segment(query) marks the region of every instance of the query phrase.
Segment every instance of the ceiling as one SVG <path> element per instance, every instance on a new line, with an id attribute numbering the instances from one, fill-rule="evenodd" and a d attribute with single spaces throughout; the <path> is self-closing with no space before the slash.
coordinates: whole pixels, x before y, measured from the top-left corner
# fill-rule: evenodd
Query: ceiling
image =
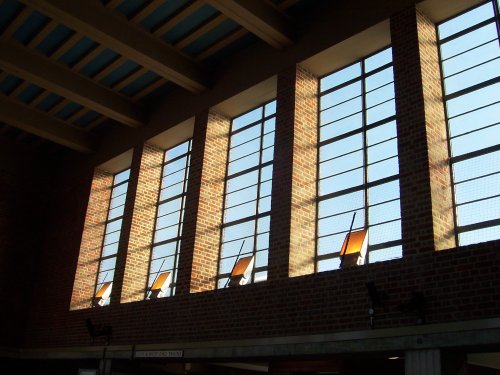
<path id="1" fill-rule="evenodd" d="M 95 150 L 99 142 L 99 135 L 111 128 L 124 127 L 135 129 L 148 125 L 148 105 L 175 90 L 186 90 L 197 95 L 204 93 L 212 84 L 210 70 L 216 63 L 261 40 L 276 49 L 284 49 L 293 43 L 292 21 L 295 13 L 312 4 L 311 0 L 136 0 L 0 0 L 0 135 L 53 153 L 73 151 L 88 153 Z"/>
<path id="2" fill-rule="evenodd" d="M 244 110 L 249 98 L 273 97 L 276 86 L 276 73 L 291 64 L 300 63 L 318 76 L 390 44 L 389 16 L 416 2 L 436 22 L 481 0 L 380 0 L 323 1 L 318 0 L 0 0 L 0 138 L 8 138 L 16 145 L 25 144 L 34 150 L 48 155 L 94 158 L 95 166 L 125 152 L 138 143 L 150 140 L 171 127 L 192 119 L 193 113 L 212 106 L 229 117 Z"/>

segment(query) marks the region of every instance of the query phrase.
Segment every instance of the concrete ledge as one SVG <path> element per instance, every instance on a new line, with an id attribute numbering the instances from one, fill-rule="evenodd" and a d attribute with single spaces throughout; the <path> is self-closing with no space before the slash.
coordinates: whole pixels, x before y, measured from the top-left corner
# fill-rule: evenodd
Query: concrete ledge
<path id="1" fill-rule="evenodd" d="M 183 360 L 209 359 L 259 358 L 371 352 L 396 351 L 430 348 L 443 348 L 497 344 L 500 342 L 500 318 L 487 319 L 440 324 L 434 324 L 375 330 L 354 331 L 300 336 L 276 337 L 239 340 L 170 343 L 144 345 L 98 346 L 52 348 L 15 349 L 11 348 L 0 348 L 0 357 L 7 358 L 32 359 L 134 359 L 137 351 L 183 350 Z"/>

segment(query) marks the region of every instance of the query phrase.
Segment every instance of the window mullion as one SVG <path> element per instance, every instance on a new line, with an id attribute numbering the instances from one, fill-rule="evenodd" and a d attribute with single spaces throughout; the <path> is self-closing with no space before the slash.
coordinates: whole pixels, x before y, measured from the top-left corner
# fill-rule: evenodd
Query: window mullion
<path id="1" fill-rule="evenodd" d="M 361 81 L 362 97 L 362 122 L 363 156 L 363 182 L 364 186 L 363 191 L 364 197 L 364 228 L 368 229 L 369 225 L 368 219 L 369 215 L 368 186 L 368 157 L 367 126 L 367 109 L 366 88 L 365 61 L 364 58 L 361 62 L 362 66 L 362 77 Z M 369 263 L 369 252 L 367 249 L 366 258 L 366 262 Z"/>

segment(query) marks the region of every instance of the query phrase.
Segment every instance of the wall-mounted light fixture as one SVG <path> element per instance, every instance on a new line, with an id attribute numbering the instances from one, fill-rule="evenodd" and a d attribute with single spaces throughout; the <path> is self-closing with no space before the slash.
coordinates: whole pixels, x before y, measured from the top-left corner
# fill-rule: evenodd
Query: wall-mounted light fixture
<path id="1" fill-rule="evenodd" d="M 105 326 L 98 324 L 93 324 L 91 319 L 89 318 L 85 321 L 88 332 L 92 339 L 92 343 L 94 343 L 95 338 L 98 337 L 105 337 L 106 339 L 106 345 L 108 345 L 109 344 L 112 332 L 112 327 L 110 326 Z"/>
<path id="2" fill-rule="evenodd" d="M 426 302 L 424 294 L 422 292 L 414 291 L 411 298 L 408 302 L 403 303 L 399 305 L 399 310 L 404 313 L 412 314 L 416 314 L 417 318 L 416 324 L 424 324 L 426 320 L 425 311 L 425 306 Z"/>
<path id="3" fill-rule="evenodd" d="M 382 304 L 383 296 L 378 290 L 376 286 L 374 281 L 371 281 L 366 283 L 367 290 L 370 302 L 370 306 L 368 311 L 369 317 L 369 323 L 372 330 L 375 326 L 375 307 L 379 306 Z"/>

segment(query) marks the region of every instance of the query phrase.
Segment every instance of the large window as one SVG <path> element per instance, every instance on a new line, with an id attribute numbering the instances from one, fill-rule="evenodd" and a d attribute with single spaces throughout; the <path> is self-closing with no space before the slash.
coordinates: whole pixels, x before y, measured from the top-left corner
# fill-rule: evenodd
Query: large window
<path id="1" fill-rule="evenodd" d="M 231 124 L 230 143 L 226 176 L 221 246 L 219 261 L 218 288 L 224 288 L 235 263 L 240 257 L 254 255 L 255 259 L 251 282 L 257 282 L 267 279 L 270 215 L 274 149 L 274 138 L 276 101 L 268 103 L 234 119 Z"/>
<path id="2" fill-rule="evenodd" d="M 113 181 L 111 196 L 105 228 L 105 234 L 101 254 L 99 261 L 99 269 L 97 277 L 96 286 L 94 295 L 96 295 L 106 283 L 113 282 L 116 261 L 116 257 L 118 250 L 126 198 L 130 173 L 130 168 L 115 175 Z M 109 298 L 103 301 L 104 306 L 109 304 L 110 300 Z"/>
<path id="3" fill-rule="evenodd" d="M 500 62 L 498 2 L 489 1 L 438 25 L 440 53 L 444 88 L 453 180 L 456 228 L 459 244 L 466 245 L 500 238 Z"/>
<path id="4" fill-rule="evenodd" d="M 398 153 L 392 58 L 392 48 L 387 48 L 369 57 L 363 59 L 330 74 L 320 80 L 319 138 L 318 213 L 316 267 L 317 272 L 339 268 L 341 260 L 339 254 L 344 240 L 350 229 L 352 218 L 356 214 L 352 230 L 368 229 L 368 249 L 365 262 L 375 262 L 402 257 Z"/>
<path id="5" fill-rule="evenodd" d="M 189 170 L 191 150 L 191 139 L 170 149 L 165 152 L 164 163 L 162 173 L 161 187 L 158 202 L 157 213 L 148 279 L 148 285 L 146 297 L 150 296 L 150 288 L 161 274 L 169 272 L 171 276 L 172 283 L 166 287 L 165 293 L 161 293 L 163 297 L 175 295 L 175 288 L 177 275 L 179 252 L 181 241 L 186 193 Z"/>

